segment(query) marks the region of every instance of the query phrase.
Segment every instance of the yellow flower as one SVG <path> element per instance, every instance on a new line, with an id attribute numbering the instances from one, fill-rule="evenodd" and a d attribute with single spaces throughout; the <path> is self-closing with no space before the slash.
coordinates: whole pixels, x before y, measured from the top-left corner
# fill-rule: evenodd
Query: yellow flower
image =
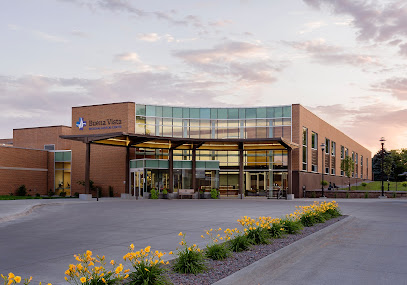
<path id="1" fill-rule="evenodd" d="M 174 253 L 171 251 L 167 254 L 172 255 Z"/>
<path id="2" fill-rule="evenodd" d="M 130 246 L 131 250 L 134 250 L 134 244 L 131 244 Z"/>
<path id="3" fill-rule="evenodd" d="M 15 279 L 16 283 L 20 283 L 21 281 L 21 277 L 19 276 L 15 276 L 14 281 Z"/>
<path id="4" fill-rule="evenodd" d="M 182 236 L 184 234 L 181 232 L 177 235 Z"/>
<path id="5" fill-rule="evenodd" d="M 145 252 L 149 253 L 151 248 L 151 246 L 147 246 L 144 250 L 145 250 Z"/>
<path id="6" fill-rule="evenodd" d="M 28 283 L 32 281 L 32 277 L 31 275 L 28 281 Z"/>
<path id="7" fill-rule="evenodd" d="M 115 263 L 114 259 L 113 261 L 112 259 L 110 262 L 111 265 L 114 265 Z"/>
<path id="8" fill-rule="evenodd" d="M 117 268 L 116 267 L 115 273 L 118 274 L 123 270 L 123 267 L 121 263 Z"/>
<path id="9" fill-rule="evenodd" d="M 68 281 L 68 279 L 65 275 L 65 280 Z"/>
<path id="10" fill-rule="evenodd" d="M 149 272 L 148 268 L 144 268 L 145 270 Z"/>
<path id="11" fill-rule="evenodd" d="M 204 238 L 203 234 L 202 236 L 201 234 L 201 238 Z"/>
<path id="12" fill-rule="evenodd" d="M 7 285 L 11 285 L 13 283 L 13 279 L 9 279 L 9 280 L 7 284 Z"/>
<path id="13" fill-rule="evenodd" d="M 85 277 L 81 277 L 80 280 L 83 284 L 84 283 L 86 282 L 86 278 Z"/>
<path id="14" fill-rule="evenodd" d="M 91 261 L 90 260 L 89 266 L 93 266 L 95 264 Z"/>
<path id="15" fill-rule="evenodd" d="M 101 278 L 102 282 L 106 283 L 106 281 L 103 277 L 102 280 Z"/>
<path id="16" fill-rule="evenodd" d="M 11 271 L 8 275 L 8 279 L 13 279 L 15 276 Z"/>

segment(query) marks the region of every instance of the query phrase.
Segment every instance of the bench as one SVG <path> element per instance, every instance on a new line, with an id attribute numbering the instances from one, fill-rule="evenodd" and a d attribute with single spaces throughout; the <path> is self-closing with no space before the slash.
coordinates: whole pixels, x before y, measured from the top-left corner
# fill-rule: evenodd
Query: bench
<path id="1" fill-rule="evenodd" d="M 187 196 L 191 197 L 192 200 L 194 193 L 194 189 L 178 189 L 178 198 L 181 199 L 183 198 L 181 197 Z"/>

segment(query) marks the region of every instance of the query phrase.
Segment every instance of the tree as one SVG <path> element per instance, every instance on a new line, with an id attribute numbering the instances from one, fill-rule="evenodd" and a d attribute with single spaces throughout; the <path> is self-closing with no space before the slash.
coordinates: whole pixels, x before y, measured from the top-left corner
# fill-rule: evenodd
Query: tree
<path id="1" fill-rule="evenodd" d="M 350 184 L 351 184 L 350 180 L 351 176 L 354 171 L 355 167 L 355 163 L 354 162 L 350 156 L 345 156 L 341 163 L 341 170 L 344 172 L 345 176 L 349 178 L 349 191 L 350 189 Z"/>

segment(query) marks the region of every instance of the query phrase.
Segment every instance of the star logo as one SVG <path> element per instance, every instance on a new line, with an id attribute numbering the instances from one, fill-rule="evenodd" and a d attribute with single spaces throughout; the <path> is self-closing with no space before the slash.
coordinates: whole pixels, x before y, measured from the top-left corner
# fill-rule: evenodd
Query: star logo
<path id="1" fill-rule="evenodd" d="M 78 130 L 83 130 L 84 126 L 85 126 L 87 125 L 83 118 L 81 117 L 80 117 L 78 122 L 76 122 L 76 126 L 80 129 Z"/>

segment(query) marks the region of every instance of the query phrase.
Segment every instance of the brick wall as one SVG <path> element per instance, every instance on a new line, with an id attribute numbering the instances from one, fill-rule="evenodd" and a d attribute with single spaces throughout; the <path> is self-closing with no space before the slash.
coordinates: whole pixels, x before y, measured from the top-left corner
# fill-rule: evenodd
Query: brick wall
<path id="1" fill-rule="evenodd" d="M 302 197 L 302 186 L 306 185 L 306 190 L 317 189 L 321 187 L 320 182 L 322 178 L 322 151 L 320 145 L 325 142 L 325 138 L 336 143 L 336 155 L 324 157 L 324 168 L 329 161 L 330 172 L 333 163 L 335 166 L 335 175 L 329 174 L 324 176 L 324 180 L 341 186 L 347 178 L 340 177 L 341 155 L 341 145 L 349 149 L 349 157 L 353 152 L 358 153 L 359 158 L 358 169 L 354 174 L 358 173 L 360 178 L 361 168 L 360 157 L 363 156 L 363 178 L 371 181 L 372 177 L 371 152 L 343 133 L 321 119 L 301 105 L 296 104 L 292 105 L 293 119 L 293 142 L 299 143 L 299 149 L 293 151 L 293 190 L 296 196 Z M 311 167 L 312 157 L 311 138 L 312 132 L 318 133 L 318 153 L 317 157 L 318 165 L 318 169 L 317 173 L 311 173 Z M 308 129 L 307 168 L 306 172 L 302 170 L 302 136 L 303 126 Z M 352 183 L 356 182 L 356 178 L 352 178 Z M 367 166 L 366 162 L 367 158 L 369 162 Z M 358 178 L 359 182 L 363 179 Z"/>
<path id="2" fill-rule="evenodd" d="M 71 147 L 71 141 L 62 139 L 61 140 L 60 135 L 71 135 L 71 127 L 63 126 L 53 126 L 49 127 L 28 128 L 20 129 L 13 129 L 13 146 L 18 147 L 37 149 L 44 149 L 44 144 L 54 144 L 56 150 L 69 150 Z"/>
<path id="3" fill-rule="evenodd" d="M 27 188 L 28 194 L 33 195 L 37 193 L 42 194 L 47 194 L 48 156 L 48 152 L 41 150 L 24 149 L 22 148 L 0 146 L 0 195 L 7 195 L 10 193 L 15 193 L 15 191 L 20 185 L 24 184 Z"/>

